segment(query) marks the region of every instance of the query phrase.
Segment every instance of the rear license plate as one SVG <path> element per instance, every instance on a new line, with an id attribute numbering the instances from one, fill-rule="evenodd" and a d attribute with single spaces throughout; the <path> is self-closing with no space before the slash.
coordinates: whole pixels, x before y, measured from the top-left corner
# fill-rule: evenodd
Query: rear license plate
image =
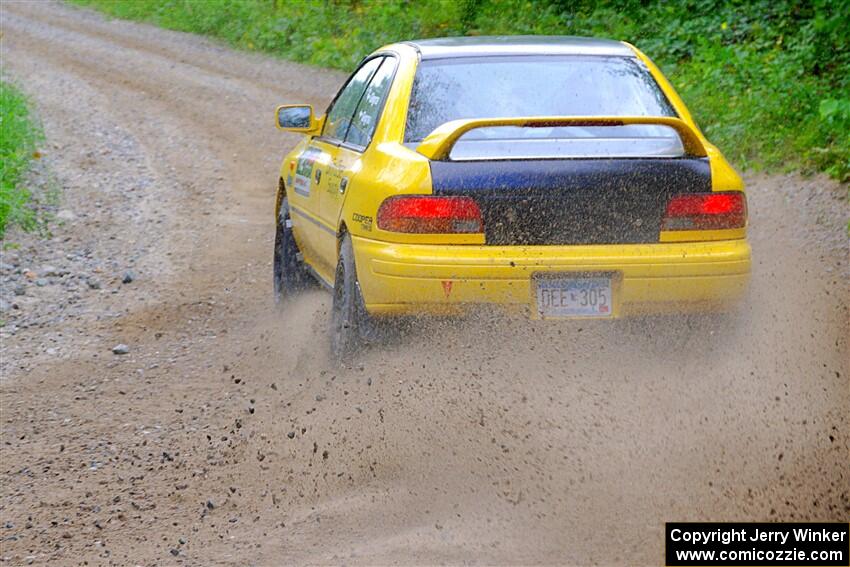
<path id="1" fill-rule="evenodd" d="M 613 309 L 612 280 L 611 275 L 587 276 L 570 276 L 566 275 L 554 277 L 548 276 L 535 279 L 536 309 L 537 315 L 541 318 L 576 317 L 611 317 Z"/>

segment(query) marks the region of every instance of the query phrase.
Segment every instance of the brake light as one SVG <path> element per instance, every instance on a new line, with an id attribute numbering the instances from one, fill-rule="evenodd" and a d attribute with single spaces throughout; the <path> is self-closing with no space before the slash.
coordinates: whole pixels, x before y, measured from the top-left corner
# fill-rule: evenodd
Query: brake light
<path id="1" fill-rule="evenodd" d="M 747 215 L 746 199 L 744 193 L 737 191 L 724 192 L 676 195 L 669 200 L 664 218 L 660 230 L 709 230 L 739 228 L 745 227 Z"/>
<path id="2" fill-rule="evenodd" d="M 483 222 L 479 205 L 470 197 L 404 196 L 395 196 L 387 199 L 381 204 L 377 214 L 377 225 L 381 230 L 406 233 L 483 233 Z"/>

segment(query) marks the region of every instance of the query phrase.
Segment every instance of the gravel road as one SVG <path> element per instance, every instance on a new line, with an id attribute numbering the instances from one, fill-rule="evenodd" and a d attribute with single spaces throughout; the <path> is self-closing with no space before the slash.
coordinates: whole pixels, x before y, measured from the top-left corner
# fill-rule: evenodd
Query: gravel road
<path id="1" fill-rule="evenodd" d="M 273 129 L 273 106 L 287 101 L 326 105 L 344 75 L 257 55 L 235 52 L 204 39 L 120 21 L 60 4 L 2 2 L 3 68 L 31 95 L 46 131 L 43 166 L 63 192 L 50 238 L 8 234 L 21 247 L 4 252 L 0 272 L 2 318 L 0 488 L 0 564 L 268 565 L 318 563 L 661 564 L 664 521 L 846 520 L 850 515 L 850 330 L 846 188 L 819 177 L 748 175 L 754 258 L 750 303 L 724 321 L 701 323 L 662 319 L 622 324 L 546 324 L 485 315 L 461 322 L 421 322 L 392 344 L 364 352 L 352 368 L 337 368 L 326 358 L 328 295 L 314 290 L 282 311 L 273 309 L 270 267 L 278 160 L 296 140 Z"/>

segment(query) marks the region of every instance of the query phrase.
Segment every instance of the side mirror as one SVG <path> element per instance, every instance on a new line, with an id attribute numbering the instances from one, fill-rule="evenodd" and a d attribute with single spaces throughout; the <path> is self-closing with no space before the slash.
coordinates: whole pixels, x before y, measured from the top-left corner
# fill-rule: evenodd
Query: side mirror
<path id="1" fill-rule="evenodd" d="M 278 129 L 302 133 L 308 133 L 314 130 L 318 125 L 313 113 L 312 105 L 280 105 L 276 111 L 276 125 Z"/>

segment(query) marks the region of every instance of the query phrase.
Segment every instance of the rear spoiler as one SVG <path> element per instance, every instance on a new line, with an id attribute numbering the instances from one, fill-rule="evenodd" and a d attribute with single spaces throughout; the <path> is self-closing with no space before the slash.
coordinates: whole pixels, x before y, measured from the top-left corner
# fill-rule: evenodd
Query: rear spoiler
<path id="1" fill-rule="evenodd" d="M 460 137 L 470 130 L 487 127 L 511 126 L 536 128 L 543 127 L 584 126 L 583 127 L 637 125 L 660 125 L 667 126 L 675 130 L 681 139 L 686 154 L 696 157 L 706 157 L 707 153 L 705 147 L 693 128 L 680 119 L 671 117 L 522 117 L 520 118 L 464 119 L 447 122 L 434 130 L 417 146 L 416 151 L 429 159 L 438 161 L 448 158 L 453 147 Z"/>

